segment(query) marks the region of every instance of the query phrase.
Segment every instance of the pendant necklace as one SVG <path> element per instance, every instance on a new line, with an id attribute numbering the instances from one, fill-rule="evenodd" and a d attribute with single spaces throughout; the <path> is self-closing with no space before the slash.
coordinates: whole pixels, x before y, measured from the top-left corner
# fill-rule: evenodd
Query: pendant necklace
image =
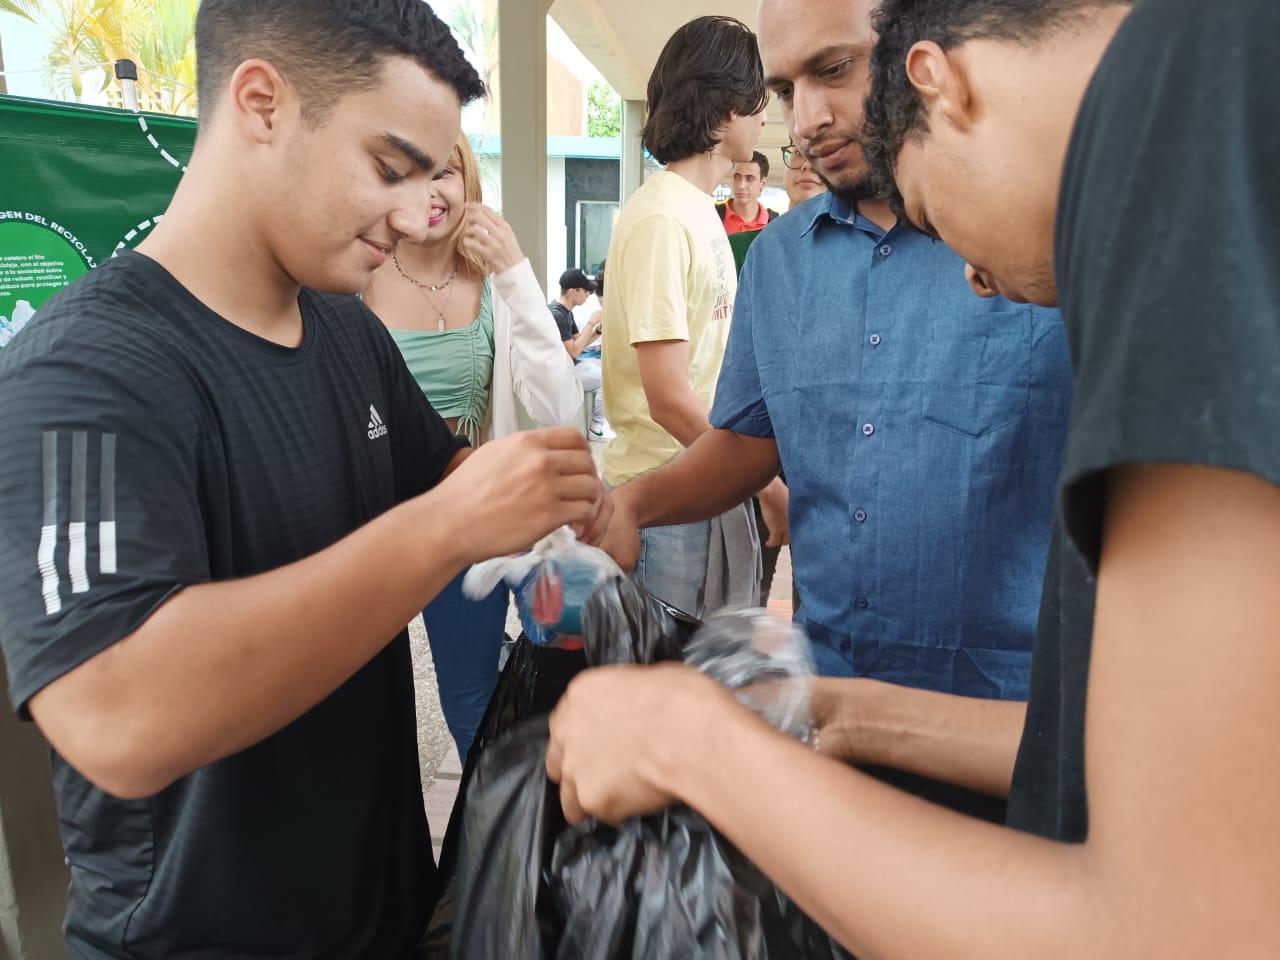
<path id="1" fill-rule="evenodd" d="M 437 314 L 437 327 L 439 332 L 443 332 L 445 328 L 445 312 L 453 291 L 452 285 L 459 268 L 457 262 L 448 277 L 441 281 L 433 284 L 421 282 L 407 273 L 401 264 L 395 251 L 392 251 L 392 257 L 396 267 L 401 276 L 415 287 Z M 447 292 L 442 305 L 437 306 L 428 292 L 434 293 L 447 288 Z"/>

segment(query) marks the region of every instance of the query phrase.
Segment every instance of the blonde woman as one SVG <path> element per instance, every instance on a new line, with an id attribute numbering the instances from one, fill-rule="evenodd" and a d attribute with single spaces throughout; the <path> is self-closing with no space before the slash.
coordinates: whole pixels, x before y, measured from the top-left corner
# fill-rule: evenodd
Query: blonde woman
<path id="1" fill-rule="evenodd" d="M 572 422 L 582 402 L 583 391 L 545 303 L 543 290 L 509 225 L 483 203 L 478 163 L 465 135 L 460 136 L 448 163 L 434 181 L 426 239 L 420 243 L 401 242 L 392 256 L 374 274 L 364 299 L 392 333 L 418 385 L 454 432 L 476 444 L 517 431 L 520 406 L 540 427 Z M 481 602 L 462 597 L 459 577 L 423 611 L 445 718 L 464 761 L 495 683 L 509 597 L 505 585 Z"/>

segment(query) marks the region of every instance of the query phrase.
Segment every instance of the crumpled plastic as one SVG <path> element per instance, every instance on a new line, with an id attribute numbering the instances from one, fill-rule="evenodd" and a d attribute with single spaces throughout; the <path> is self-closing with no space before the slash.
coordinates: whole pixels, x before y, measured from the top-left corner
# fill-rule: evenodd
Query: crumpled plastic
<path id="1" fill-rule="evenodd" d="M 682 805 L 614 827 L 592 821 L 570 827 L 563 818 L 557 787 L 546 778 L 544 758 L 549 735 L 545 715 L 517 724 L 475 757 L 454 823 L 460 824 L 449 956 L 479 960 L 551 960 L 555 958 L 722 958 L 726 960 L 841 956 L 835 944 L 697 813 Z M 737 692 L 740 699 L 787 731 L 800 736 L 809 728 L 808 705 L 813 669 L 804 636 L 788 624 L 772 625 L 763 610 L 719 616 L 690 639 L 690 622 L 677 622 L 671 611 L 628 579 L 617 578 L 597 587 L 582 613 L 588 663 L 650 663 L 684 657 Z"/>
<path id="2" fill-rule="evenodd" d="M 608 554 L 596 547 L 580 542 L 569 527 L 562 526 L 539 541 L 526 553 L 488 560 L 474 565 L 463 578 L 462 590 L 465 596 L 478 600 L 488 596 L 501 581 L 505 580 L 515 593 L 522 626 L 529 639 L 536 644 L 576 649 L 582 646 L 582 612 L 588 598 L 598 585 L 621 574 L 621 570 Z"/>

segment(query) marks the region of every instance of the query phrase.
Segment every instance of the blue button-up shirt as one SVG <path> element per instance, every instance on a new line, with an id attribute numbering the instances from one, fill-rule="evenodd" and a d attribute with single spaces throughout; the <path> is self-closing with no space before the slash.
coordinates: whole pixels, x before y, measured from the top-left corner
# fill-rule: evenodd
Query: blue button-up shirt
<path id="1" fill-rule="evenodd" d="M 1069 360 L 1060 315 L 1054 310 L 976 298 L 965 281 L 962 262 L 950 249 L 904 226 L 885 232 L 829 194 L 812 200 L 771 224 L 756 240 L 744 265 L 729 340 L 711 416 L 712 425 L 754 437 L 775 437 L 789 486 L 793 572 L 802 602 L 798 618 L 813 639 L 820 672 L 871 677 L 916 687 L 991 698 L 1026 698 L 1031 650 L 1070 396 Z"/>

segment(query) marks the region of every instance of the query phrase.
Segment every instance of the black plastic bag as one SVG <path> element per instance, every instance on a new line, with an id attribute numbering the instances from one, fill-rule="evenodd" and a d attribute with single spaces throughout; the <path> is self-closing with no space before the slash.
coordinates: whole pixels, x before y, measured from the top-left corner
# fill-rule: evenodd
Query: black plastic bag
<path id="1" fill-rule="evenodd" d="M 593 821 L 572 827 L 565 824 L 556 787 L 548 781 L 543 764 L 548 735 L 546 717 L 526 721 L 471 757 L 461 812 L 456 811 L 449 832 L 459 827 L 450 956 L 470 960 L 550 960 L 554 958 L 779 958 L 840 956 L 828 937 L 782 897 L 765 877 L 696 813 L 681 805 L 613 828 Z M 680 659 L 693 622 L 677 625 L 670 611 L 629 580 L 618 579 L 600 586 L 583 612 L 585 658 L 590 665 Z M 796 676 L 749 644 L 726 645 L 724 637 L 744 628 L 745 618 L 694 644 L 696 661 L 723 682 L 749 684 L 763 680 L 777 682 L 761 711 L 795 722 L 797 691 L 777 691 Z M 807 707 L 807 687 L 799 693 Z"/>

